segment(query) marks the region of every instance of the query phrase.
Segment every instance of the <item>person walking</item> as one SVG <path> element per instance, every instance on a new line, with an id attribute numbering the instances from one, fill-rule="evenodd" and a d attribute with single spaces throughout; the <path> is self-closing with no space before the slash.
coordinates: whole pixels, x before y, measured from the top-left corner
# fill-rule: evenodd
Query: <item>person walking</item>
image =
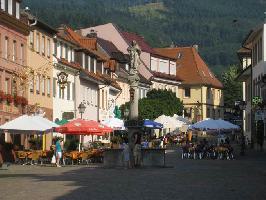
<path id="1" fill-rule="evenodd" d="M 60 161 L 62 157 L 62 150 L 61 139 L 58 139 L 56 142 L 55 149 L 56 147 L 55 151 L 56 149 L 56 165 L 57 167 L 61 167 L 60 162 Z"/>

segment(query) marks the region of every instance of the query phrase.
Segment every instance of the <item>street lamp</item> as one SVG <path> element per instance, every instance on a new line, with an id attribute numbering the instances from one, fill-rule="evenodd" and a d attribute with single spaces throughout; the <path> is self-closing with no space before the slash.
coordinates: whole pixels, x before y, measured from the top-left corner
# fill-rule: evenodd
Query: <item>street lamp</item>
<path id="1" fill-rule="evenodd" d="M 82 114 L 85 112 L 86 106 L 81 102 L 78 107 L 79 112 L 81 116 L 81 120 L 82 118 Z"/>
<path id="2" fill-rule="evenodd" d="M 82 114 L 85 112 L 86 106 L 81 102 L 78 107 L 79 112 L 81 116 L 81 120 L 82 118 Z M 82 139 L 80 134 L 79 141 L 80 139 L 79 146 L 79 153 L 81 149 L 81 141 Z"/>

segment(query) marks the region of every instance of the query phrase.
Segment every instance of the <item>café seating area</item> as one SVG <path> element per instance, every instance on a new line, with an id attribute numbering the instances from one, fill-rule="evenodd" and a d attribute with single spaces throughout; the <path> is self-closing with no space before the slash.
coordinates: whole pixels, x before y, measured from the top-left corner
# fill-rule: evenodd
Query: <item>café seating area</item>
<path id="1" fill-rule="evenodd" d="M 82 151 L 81 152 L 77 151 L 63 152 L 63 157 L 60 162 L 64 165 L 79 165 L 84 164 L 82 165 L 87 165 L 91 163 L 99 163 L 103 162 L 103 151 L 99 149 L 90 149 L 92 150 Z M 16 163 L 22 165 L 32 165 L 36 164 L 43 165 L 51 164 L 52 158 L 54 154 L 54 151 L 31 150 L 30 150 L 28 151 L 16 151 L 16 159 L 17 157 Z"/>
<path id="2" fill-rule="evenodd" d="M 219 145 L 211 145 L 191 144 L 187 144 L 182 146 L 182 156 L 181 154 L 182 159 L 211 159 L 228 160 L 232 160 L 234 159 L 233 148 L 231 147 L 232 146 L 227 144 Z"/>

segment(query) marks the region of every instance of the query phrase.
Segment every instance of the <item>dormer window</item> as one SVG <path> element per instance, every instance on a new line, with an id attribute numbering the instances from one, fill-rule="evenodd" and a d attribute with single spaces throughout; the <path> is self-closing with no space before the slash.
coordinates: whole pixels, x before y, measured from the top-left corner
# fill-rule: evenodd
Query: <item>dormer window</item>
<path id="1" fill-rule="evenodd" d="M 5 5 L 6 1 L 7 0 L 1 0 L 1 9 L 5 11 L 6 9 L 6 3 Z"/>
<path id="2" fill-rule="evenodd" d="M 13 13 L 13 0 L 8 0 L 8 12 L 11 16 Z"/>
<path id="3" fill-rule="evenodd" d="M 19 19 L 20 19 L 20 3 L 18 2 L 16 2 L 15 6 L 16 4 L 16 18 Z"/>
<path id="4" fill-rule="evenodd" d="M 170 75 L 176 75 L 176 63 L 171 61 L 170 62 Z"/>

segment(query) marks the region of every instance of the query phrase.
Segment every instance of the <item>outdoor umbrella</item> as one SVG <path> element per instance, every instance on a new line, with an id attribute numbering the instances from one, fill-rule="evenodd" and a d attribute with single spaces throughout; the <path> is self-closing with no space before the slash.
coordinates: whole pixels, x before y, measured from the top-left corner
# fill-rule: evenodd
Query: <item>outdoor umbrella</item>
<path id="1" fill-rule="evenodd" d="M 216 123 L 217 123 L 222 127 L 223 127 L 224 130 L 233 130 L 241 128 L 237 125 L 235 125 L 230 122 L 220 119 L 216 120 L 215 119 Z"/>
<path id="2" fill-rule="evenodd" d="M 162 115 L 160 116 L 156 119 L 153 121 L 163 124 L 163 128 L 170 131 L 174 131 L 177 130 L 177 129 L 182 127 L 185 123 L 176 119 L 176 118 L 169 116 Z"/>
<path id="3" fill-rule="evenodd" d="M 88 121 L 81 119 L 77 119 L 72 121 L 71 121 L 61 126 L 56 128 L 55 130 L 60 133 L 66 134 L 79 135 L 89 135 L 93 134 L 97 135 L 102 133 L 103 131 L 103 130 L 99 123 L 98 123 L 94 121 Z"/>
<path id="4" fill-rule="evenodd" d="M 124 121 L 120 119 L 116 118 L 111 118 L 107 119 L 101 122 L 102 124 L 112 128 L 112 129 L 117 130 L 125 130 L 124 123 Z"/>
<path id="5" fill-rule="evenodd" d="M 174 118 L 178 120 L 179 121 L 181 121 L 185 123 L 186 124 L 191 124 L 191 122 L 189 121 L 190 120 L 181 116 L 179 116 L 175 114 L 173 117 Z"/>
<path id="6" fill-rule="evenodd" d="M 204 120 L 203 120 L 194 124 L 189 127 L 190 129 L 205 130 L 219 130 L 217 131 L 224 130 L 230 130 L 239 129 L 239 126 L 233 124 L 227 121 L 221 119 L 217 120 L 210 119 L 206 119 Z"/>
<path id="7" fill-rule="evenodd" d="M 35 132 L 39 132 L 41 133 L 51 131 L 53 128 L 58 126 L 58 125 L 40 116 L 32 116 L 24 115 L 8 122 L 1 126 L 0 127 L 1 130 L 6 130 L 10 132 L 20 133 Z"/>
<path id="8" fill-rule="evenodd" d="M 65 134 L 78 135 L 80 136 L 80 142 L 81 140 L 81 135 L 93 135 L 102 136 L 107 132 L 111 132 L 112 130 L 112 129 L 106 126 L 104 126 L 97 122 L 92 120 L 89 121 L 81 119 L 78 119 L 71 121 L 55 129 L 57 132 Z M 79 145 L 79 152 L 80 150 L 80 143 Z"/>
<path id="9" fill-rule="evenodd" d="M 49 132 L 53 130 L 53 128 L 57 127 L 58 125 L 41 116 L 33 116 L 23 115 L 13 120 L 8 122 L 1 126 L 0 127 L 1 130 L 3 131 L 7 131 L 10 133 L 21 134 L 25 134 L 32 133 L 34 134 L 39 133 L 45 133 Z M 43 136 L 43 151 L 45 148 L 46 141 L 46 137 L 44 134 Z"/>
<path id="10" fill-rule="evenodd" d="M 144 127 L 155 129 L 162 129 L 163 128 L 163 124 L 150 120 L 144 120 Z"/>
<path id="11" fill-rule="evenodd" d="M 222 129 L 222 126 L 215 121 L 215 120 L 207 118 L 207 119 L 200 121 L 194 124 L 189 126 L 189 129 L 204 130 L 218 130 Z"/>

